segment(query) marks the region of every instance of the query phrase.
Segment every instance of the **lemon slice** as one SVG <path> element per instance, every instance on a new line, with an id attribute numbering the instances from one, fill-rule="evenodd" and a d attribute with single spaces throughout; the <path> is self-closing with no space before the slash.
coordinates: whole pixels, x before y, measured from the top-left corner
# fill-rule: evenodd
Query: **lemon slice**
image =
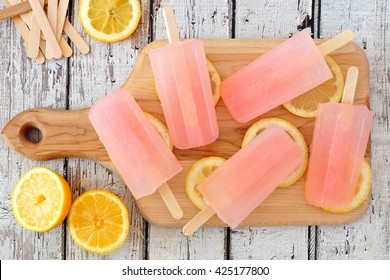
<path id="1" fill-rule="evenodd" d="M 68 226 L 69 232 L 73 240 L 82 248 L 88 251 L 99 254 L 107 254 L 114 251 L 124 244 L 127 238 L 129 230 L 129 217 L 127 209 L 123 202 L 116 195 L 104 190 L 91 190 L 84 193 L 75 200 L 68 215 Z"/>
<path id="2" fill-rule="evenodd" d="M 324 58 L 330 69 L 333 75 L 333 78 L 316 87 L 305 93 L 289 101 L 283 105 L 287 110 L 293 114 L 298 116 L 307 118 L 311 118 L 316 116 L 319 103 L 324 103 L 332 101 L 335 102 L 339 102 L 342 97 L 344 86 L 344 79 L 343 74 L 341 69 L 335 60 L 328 56 L 325 56 Z"/>
<path id="3" fill-rule="evenodd" d="M 209 74 L 211 85 L 211 86 L 213 97 L 214 104 L 215 106 L 218 102 L 220 98 L 220 90 L 221 78 L 217 70 L 214 65 L 211 61 L 207 59 L 207 63 Z"/>
<path id="4" fill-rule="evenodd" d="M 370 192 L 371 187 L 372 183 L 372 171 L 370 165 L 366 159 L 364 159 L 362 163 L 362 167 L 358 182 L 358 183 L 355 194 L 351 203 L 349 206 L 343 209 L 338 209 L 338 210 L 326 208 L 321 208 L 323 209 L 330 212 L 337 213 L 343 213 L 348 212 L 356 208 L 362 204 L 367 198 Z"/>
<path id="5" fill-rule="evenodd" d="M 276 126 L 286 131 L 297 144 L 303 153 L 303 160 L 299 167 L 288 176 L 283 183 L 278 186 L 281 187 L 285 187 L 289 186 L 293 184 L 300 179 L 306 170 L 308 163 L 308 148 L 305 139 L 301 133 L 294 125 L 287 121 L 279 118 L 266 118 L 268 119 L 263 119 L 253 124 L 247 131 L 245 135 L 242 144 L 242 148 L 246 145 L 252 140 L 266 128 L 272 126 Z"/>
<path id="6" fill-rule="evenodd" d="M 145 114 L 149 119 L 152 124 L 156 129 L 160 135 L 163 139 L 166 144 L 168 145 L 171 150 L 173 150 L 173 145 L 171 141 L 167 127 L 158 119 L 149 113 L 145 112 L 144 112 Z"/>
<path id="7" fill-rule="evenodd" d="M 188 173 L 186 179 L 186 185 L 185 189 L 188 196 L 192 203 L 200 210 L 204 209 L 207 205 L 203 198 L 202 194 L 198 191 L 197 186 L 204 181 L 204 179 L 208 176 L 227 160 L 223 158 L 219 157 L 207 157 L 199 160 L 194 163 Z"/>
<path id="8" fill-rule="evenodd" d="M 86 32 L 94 39 L 105 42 L 117 42 L 127 38 L 137 29 L 141 15 L 141 6 L 139 0 L 81 0 L 79 8 L 79 15 L 81 23 Z"/>
<path id="9" fill-rule="evenodd" d="M 17 183 L 14 189 L 12 197 L 12 208 L 15 218 L 21 226 L 29 230 L 40 232 L 45 232 L 61 224 L 67 215 L 71 206 L 72 196 L 70 188 L 68 184 L 62 176 L 51 170 L 43 167 L 35 167 L 22 176 Z"/>
<path id="10" fill-rule="evenodd" d="M 212 62 L 207 59 L 207 63 L 210 80 L 212 92 L 213 102 L 215 107 L 216 105 L 220 99 L 220 90 L 221 78 L 217 70 Z M 156 86 L 155 84 L 155 88 L 158 99 L 159 98 L 159 94 Z"/>

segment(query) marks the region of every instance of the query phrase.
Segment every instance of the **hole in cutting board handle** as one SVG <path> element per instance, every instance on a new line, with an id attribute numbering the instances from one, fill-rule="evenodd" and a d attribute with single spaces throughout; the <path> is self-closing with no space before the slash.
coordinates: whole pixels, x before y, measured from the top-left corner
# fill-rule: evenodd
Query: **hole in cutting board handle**
<path id="1" fill-rule="evenodd" d="M 19 134 L 19 138 L 21 142 L 24 146 L 31 147 L 35 147 L 40 143 L 41 143 L 44 137 L 42 128 L 39 124 L 35 123 L 28 123 L 24 125 L 20 128 Z"/>

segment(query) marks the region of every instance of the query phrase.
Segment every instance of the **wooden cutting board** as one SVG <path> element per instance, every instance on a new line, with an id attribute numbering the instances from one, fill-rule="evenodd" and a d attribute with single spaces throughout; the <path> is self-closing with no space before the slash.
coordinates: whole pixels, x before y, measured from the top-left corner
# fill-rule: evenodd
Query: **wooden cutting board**
<path id="1" fill-rule="evenodd" d="M 21 113 L 9 122 L 2 132 L 3 139 L 16 151 L 29 158 L 37 160 L 47 160 L 64 157 L 81 157 L 96 161 L 116 172 L 114 167 L 88 119 L 88 109 L 71 111 L 42 108 L 35 108 Z M 200 148 L 185 150 L 174 149 L 174 153 L 183 167 L 183 171 L 168 182 L 184 211 L 183 219 L 174 221 L 158 193 L 139 199 L 137 204 L 144 218 L 152 224 L 167 227 L 181 227 L 199 212 L 185 194 L 185 177 L 192 164 L 198 159 L 208 156 L 220 156 L 227 159 L 239 150 L 245 132 L 253 123 L 262 118 L 277 117 L 290 121 L 302 132 L 309 146 L 312 138 L 314 119 L 307 119 L 294 116 L 281 106 L 246 124 L 241 124 L 233 120 L 221 99 L 216 108 L 220 131 L 220 135 L 216 142 Z M 290 187 L 277 189 L 240 224 L 244 226 L 345 224 L 355 220 L 365 212 L 369 204 L 369 198 L 358 209 L 342 214 L 334 214 L 309 205 L 304 198 L 305 175 L 296 183 Z M 283 41 L 272 39 L 212 39 L 204 40 L 207 57 L 216 67 L 223 79 Z M 151 113 L 165 123 L 161 106 L 156 96 L 153 77 L 148 54 L 151 49 L 165 45 L 166 41 L 157 41 L 148 45 L 141 51 L 131 74 L 123 86 L 133 94 L 144 111 Z M 367 59 L 362 49 L 352 42 L 330 54 L 341 67 L 345 76 L 348 68 L 353 65 L 358 67 L 360 71 L 355 100 L 355 104 L 369 105 L 369 72 Z M 42 138 L 38 143 L 32 143 L 27 136 L 32 127 L 41 130 Z M 215 215 L 205 226 L 226 226 Z M 368 150 L 367 157 L 371 155 Z"/>

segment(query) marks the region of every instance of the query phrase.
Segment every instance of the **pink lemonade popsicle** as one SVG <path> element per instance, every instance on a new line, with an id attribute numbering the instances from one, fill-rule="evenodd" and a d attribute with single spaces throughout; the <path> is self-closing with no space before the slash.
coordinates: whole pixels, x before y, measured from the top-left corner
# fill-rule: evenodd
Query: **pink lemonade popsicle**
<path id="1" fill-rule="evenodd" d="M 212 92 L 203 42 L 200 40 L 187 40 L 180 43 L 174 21 L 172 8 L 167 5 L 164 10 L 170 40 L 170 44 L 150 51 L 150 59 L 156 85 L 168 128 L 173 144 L 180 149 L 185 149 L 197 147 L 209 144 L 215 141 L 219 135 L 217 120 L 212 96 Z"/>
<path id="2" fill-rule="evenodd" d="M 183 169 L 168 146 L 161 137 L 136 102 L 131 94 L 123 89 L 118 89 L 110 93 L 96 102 L 90 109 L 89 118 L 101 141 L 105 147 L 111 159 L 118 171 L 120 175 L 130 190 L 135 199 L 152 194 L 162 186 L 167 186 L 165 183 Z"/>
<path id="3" fill-rule="evenodd" d="M 349 30 L 342 33 L 332 39 L 317 47 L 310 36 L 308 29 L 305 29 L 261 56 L 252 62 L 245 66 L 222 82 L 220 91 L 222 99 L 235 120 L 243 123 L 251 120 L 284 103 L 298 96 L 332 78 L 332 74 L 323 56 L 328 53 L 348 42 L 353 39 L 353 33 Z"/>
<path id="4" fill-rule="evenodd" d="M 349 104 L 332 103 L 320 104 L 318 110 L 311 147 L 309 164 L 305 188 L 305 196 L 308 202 L 313 205 L 319 207 L 338 210 L 345 208 L 350 205 L 353 199 L 361 170 L 362 162 L 365 154 L 373 119 L 373 113 L 365 106 L 360 106 Z"/>
<path id="5" fill-rule="evenodd" d="M 183 229 L 183 234 L 190 235 L 213 215 L 217 214 L 220 219 L 231 227 L 236 227 L 243 220 L 276 189 L 279 184 L 298 167 L 303 159 L 303 152 L 286 132 L 280 128 L 273 126 L 267 128 L 247 145 L 236 153 L 216 170 L 207 177 L 198 187 L 208 205 L 209 205 L 190 221 Z"/>

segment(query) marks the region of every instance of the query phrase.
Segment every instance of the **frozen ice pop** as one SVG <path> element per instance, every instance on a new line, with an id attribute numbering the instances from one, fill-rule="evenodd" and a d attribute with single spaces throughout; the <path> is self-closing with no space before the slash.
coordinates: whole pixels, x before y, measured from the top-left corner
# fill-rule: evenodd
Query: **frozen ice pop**
<path id="1" fill-rule="evenodd" d="M 151 194 L 158 190 L 172 214 L 176 218 L 182 218 L 182 211 L 166 182 L 182 170 L 181 166 L 170 149 L 147 118 L 130 93 L 123 89 L 119 89 L 110 93 L 96 102 L 91 108 L 89 114 L 89 118 L 100 139 L 107 151 L 118 172 L 130 190 L 135 199 Z"/>
<path id="2" fill-rule="evenodd" d="M 305 195 L 308 202 L 314 206 L 338 210 L 345 208 L 350 205 L 354 196 L 360 173 L 362 164 L 368 141 L 373 119 L 373 113 L 365 106 L 352 105 L 358 73 L 357 67 L 351 67 L 348 72 L 343 99 L 344 104 L 336 103 L 326 103 L 320 104 L 315 124 L 312 142 L 307 178 L 305 188 Z"/>
<path id="3" fill-rule="evenodd" d="M 216 115 L 212 97 L 212 92 L 203 42 L 200 40 L 188 40 L 180 42 L 176 26 L 172 9 L 169 5 L 163 8 L 170 44 L 150 51 L 150 59 L 156 85 L 166 121 L 173 144 L 180 149 L 185 149 L 197 147 L 209 144 L 213 142 L 217 139 L 219 133 Z"/>
<path id="4" fill-rule="evenodd" d="M 202 194 L 208 206 L 184 226 L 183 230 L 183 234 L 190 235 L 211 217 L 215 214 L 225 223 L 231 227 L 235 227 L 251 213 L 280 183 L 299 166 L 303 158 L 303 154 L 299 147 L 285 131 L 275 126 L 272 126 L 267 128 L 247 145 L 236 153 L 216 170 L 207 177 L 197 188 Z"/>
<path id="5" fill-rule="evenodd" d="M 295 35 L 258 58 L 227 78 L 222 82 L 220 91 L 222 99 L 235 120 L 243 123 L 251 120 L 284 103 L 300 95 L 326 81 L 332 77 L 332 73 L 322 57 L 353 39 L 353 32 L 348 30 L 340 34 L 317 47 L 310 36 L 308 28 Z"/>

